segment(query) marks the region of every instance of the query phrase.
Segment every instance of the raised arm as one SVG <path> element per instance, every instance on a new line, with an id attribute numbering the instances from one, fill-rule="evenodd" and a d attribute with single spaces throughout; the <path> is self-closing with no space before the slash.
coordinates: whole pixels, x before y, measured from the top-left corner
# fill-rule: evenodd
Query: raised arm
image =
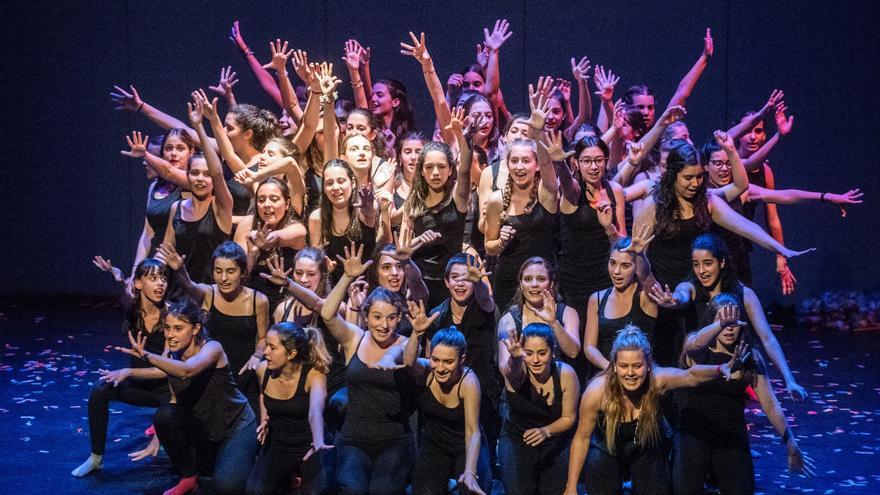
<path id="1" fill-rule="evenodd" d="M 327 66 L 327 77 L 329 86 L 325 88 L 317 73 L 306 65 L 307 59 L 304 52 L 298 51 L 293 54 L 293 64 L 297 71 L 306 83 L 309 93 L 299 129 L 292 139 L 298 150 L 305 151 L 313 140 L 317 131 L 321 110 L 326 100 L 320 96 L 327 96 L 331 98 L 330 105 L 332 109 L 339 80 L 332 76 L 332 63 Z M 335 126 L 335 108 L 330 112 Z M 333 90 L 326 94 L 325 89 Z M 293 100 L 298 102 L 294 94 Z"/>
<path id="2" fill-rule="evenodd" d="M 714 52 L 714 45 L 709 27 L 707 28 L 704 40 L 704 48 L 701 54 L 693 66 L 680 82 L 675 93 L 669 103 L 669 107 L 677 105 L 685 106 L 687 99 L 691 94 Z"/>
<path id="3" fill-rule="evenodd" d="M 114 279 L 118 300 L 125 311 L 128 311 L 132 305 L 132 295 L 129 289 L 122 271 L 118 268 L 112 265 L 109 259 L 105 259 L 100 256 L 95 256 L 92 261 L 95 266 L 101 270 L 110 274 Z"/>
<path id="4" fill-rule="evenodd" d="M 236 173 L 246 168 L 246 164 L 235 152 L 226 132 L 224 124 L 217 111 L 216 98 L 213 101 L 209 100 L 202 90 L 193 93 L 194 100 L 201 101 L 202 105 L 201 111 L 208 120 L 214 134 L 220 154 L 232 173 Z M 205 154 L 207 160 L 207 151 Z"/>
<path id="5" fill-rule="evenodd" d="M 712 190 L 712 193 L 724 197 L 725 201 L 729 203 L 740 196 L 749 189 L 749 183 L 747 173 L 733 143 L 733 139 L 727 134 L 719 130 L 715 130 L 714 135 L 716 142 L 726 154 L 732 174 L 732 182 L 724 186 Z"/>
<path id="6" fill-rule="evenodd" d="M 410 31 L 411 45 L 401 42 L 400 46 L 402 55 L 412 56 L 421 65 L 425 83 L 429 92 L 444 142 L 452 143 L 454 139 L 449 129 L 451 114 L 450 108 L 444 94 L 442 85 L 438 77 L 431 57 L 427 50 L 424 32 L 417 38 L 414 33 Z"/>
<path id="7" fill-rule="evenodd" d="M 196 132 L 182 121 L 165 113 L 142 100 L 134 86 L 130 86 L 128 92 L 117 85 L 114 88 L 115 92 L 111 92 L 110 96 L 116 106 L 116 110 L 124 110 L 129 112 L 142 114 L 161 128 L 168 130 L 177 128 L 184 129 L 198 147 L 204 148 L 206 145 L 201 142 Z M 213 140 L 208 140 L 207 146 L 217 146 Z"/>
<path id="8" fill-rule="evenodd" d="M 342 59 L 345 63 L 348 70 L 356 107 L 361 108 L 370 108 L 364 88 L 364 83 L 361 78 L 359 71 L 360 63 L 360 54 L 359 45 L 354 39 L 350 39 L 345 42 L 344 49 L 344 55 Z"/>
<path id="9" fill-rule="evenodd" d="M 237 74 L 232 70 L 232 66 L 228 66 L 224 68 L 222 66 L 221 68 L 218 85 L 214 86 L 209 86 L 209 90 L 223 97 L 226 101 L 228 106 L 231 107 L 237 104 L 232 87 L 238 83 Z"/>
<path id="10" fill-rule="evenodd" d="M 744 307 L 754 330 L 761 341 L 763 348 L 774 365 L 782 375 L 790 396 L 795 400 L 803 400 L 807 395 L 806 390 L 798 384 L 788 364 L 780 345 L 773 332 L 767 320 L 759 299 L 752 289 L 745 287 L 744 292 Z"/>
<path id="11" fill-rule="evenodd" d="M 456 182 L 453 192 L 453 199 L 459 213 L 466 213 L 468 210 L 468 205 L 471 191 L 470 170 L 472 159 L 472 151 L 470 145 L 464 136 L 463 127 L 465 123 L 465 115 L 463 107 L 458 107 L 451 115 L 449 123 L 445 130 L 454 138 L 458 145 L 459 151 L 459 158 L 456 170 Z"/>
<path id="12" fill-rule="evenodd" d="M 159 177 L 180 187 L 188 189 L 189 185 L 186 172 L 173 166 L 172 164 L 162 158 L 152 154 L 147 151 L 147 143 L 150 136 L 144 136 L 138 131 L 133 131 L 131 137 L 125 136 L 130 150 L 121 150 L 120 153 L 131 158 L 143 158 L 145 163 L 156 172 Z"/>
<path id="13" fill-rule="evenodd" d="M 498 337 L 499 341 L 498 350 L 498 361 L 499 371 L 510 386 L 514 390 L 520 387 L 525 379 L 527 378 L 525 369 L 523 344 L 524 346 L 524 338 L 516 329 L 509 312 L 498 322 Z"/>
<path id="14" fill-rule="evenodd" d="M 598 65 L 594 71 L 594 77 L 596 88 L 595 94 L 599 96 L 602 110 L 597 119 L 597 127 L 599 131 L 604 133 L 612 128 L 611 124 L 614 117 L 614 104 L 612 101 L 614 89 L 616 85 L 619 81 L 619 77 L 615 76 L 610 70 L 606 71 L 603 65 Z M 605 143 L 610 143 L 606 139 Z"/>
<path id="15" fill-rule="evenodd" d="M 362 329 L 343 320 L 339 315 L 339 308 L 348 290 L 348 286 L 372 264 L 372 259 L 365 263 L 361 263 L 361 257 L 363 253 L 363 245 L 357 246 L 352 242 L 350 246 L 344 248 L 345 259 L 337 255 L 339 262 L 343 263 L 344 273 L 328 296 L 320 311 L 321 316 L 330 332 L 346 350 L 346 357 L 350 358 L 356 350 L 357 340 L 363 333 Z"/>
<path id="16" fill-rule="evenodd" d="M 538 149 L 537 157 L 540 165 L 540 176 L 541 182 L 539 192 L 539 200 L 548 212 L 555 213 L 558 209 L 559 184 L 554 163 L 553 161 L 564 162 L 574 154 L 574 150 L 566 152 L 563 147 L 562 140 L 562 134 L 559 132 L 552 132 L 544 135 L 537 145 Z"/>
<path id="17" fill-rule="evenodd" d="M 734 126 L 727 130 L 727 133 L 732 139 L 737 140 L 761 121 L 775 111 L 778 104 L 783 104 L 784 93 L 780 90 L 774 89 L 771 94 L 766 104 L 758 111 L 744 118 Z"/>
<path id="18" fill-rule="evenodd" d="M 744 165 L 748 171 L 754 171 L 759 170 L 771 150 L 780 142 L 781 138 L 785 136 L 791 131 L 793 124 L 794 116 L 785 117 L 785 112 L 788 108 L 781 102 L 776 109 L 775 116 L 775 120 L 777 127 L 777 133 L 763 144 L 759 149 L 744 161 Z"/>
<path id="19" fill-rule="evenodd" d="M 717 337 L 724 328 L 735 326 L 744 326 L 746 323 L 739 320 L 739 308 L 733 304 L 720 307 L 716 313 L 714 321 L 699 330 L 688 335 L 685 341 L 684 348 L 690 358 L 698 362 L 697 357 L 703 354 L 716 341 Z"/>
<path id="20" fill-rule="evenodd" d="M 419 350 L 419 344 L 428 328 L 430 328 L 440 315 L 440 312 L 436 312 L 428 316 L 425 307 L 424 301 L 420 301 L 416 303 L 412 301 L 407 301 L 408 317 L 413 330 L 412 335 L 408 340 L 404 352 L 404 364 L 411 367 L 409 372 L 417 377 L 424 379 L 425 374 L 430 372 L 430 366 L 427 359 L 414 359 L 414 355 L 417 355 Z"/>
<path id="21" fill-rule="evenodd" d="M 230 35 L 230 40 L 236 44 L 246 58 L 248 64 L 258 81 L 263 90 L 279 107 L 284 108 L 279 89 L 271 75 L 265 70 L 263 66 L 245 42 L 240 30 L 239 22 L 237 19 L 233 24 Z"/>
<path id="22" fill-rule="evenodd" d="M 556 317 L 557 304 L 549 290 L 545 290 L 543 294 L 543 304 L 541 308 L 531 308 L 534 313 L 545 323 L 552 329 L 560 351 L 566 356 L 570 358 L 574 358 L 581 352 L 580 331 L 580 324 L 576 309 L 567 306 L 563 314 L 563 322 L 558 321 Z"/>
<path id="23" fill-rule="evenodd" d="M 281 106 L 298 124 L 302 122 L 303 116 L 303 111 L 299 104 L 295 94 L 295 90 L 290 82 L 286 68 L 287 62 L 294 50 L 288 48 L 288 42 L 278 39 L 274 42 L 270 42 L 269 44 L 272 57 L 270 62 L 262 66 L 262 69 L 273 69 L 278 79 L 278 85 L 281 102 Z"/>
<path id="24" fill-rule="evenodd" d="M 495 22 L 492 32 L 490 33 L 487 28 L 483 28 L 484 38 L 484 47 L 488 52 L 488 59 L 485 67 L 486 81 L 485 96 L 490 97 L 498 92 L 500 88 L 500 72 L 499 55 L 501 46 L 513 35 L 513 31 L 509 31 L 509 24 L 506 19 L 502 19 Z"/>
<path id="25" fill-rule="evenodd" d="M 227 232 L 231 230 L 233 200 L 223 175 L 220 158 L 213 148 L 206 148 L 203 153 L 212 179 L 213 195 L 217 206 L 218 223 Z M 217 97 L 209 102 L 203 91 L 199 89 L 198 96 L 195 100 L 195 109 L 188 103 L 188 111 L 192 124 L 201 138 L 207 139 L 201 116 L 206 115 L 210 118 L 216 118 L 217 112 Z"/>
<path id="26" fill-rule="evenodd" d="M 571 66 L 572 72 L 578 87 L 578 113 L 571 125 L 565 131 L 564 136 L 571 142 L 582 124 L 591 122 L 592 118 L 592 102 L 588 84 L 589 78 L 590 61 L 584 56 L 579 62 L 575 62 L 575 58 L 571 58 Z"/>
<path id="27" fill-rule="evenodd" d="M 169 244 L 163 243 L 158 246 L 155 258 L 165 264 L 168 268 L 172 270 L 177 284 L 189 298 L 200 304 L 213 292 L 211 285 L 193 282 L 190 278 L 184 264 L 184 258 L 177 253 L 175 247 Z"/>
<path id="28" fill-rule="evenodd" d="M 798 256 L 814 250 L 814 248 L 798 252 L 787 248 L 774 239 L 757 225 L 738 214 L 723 200 L 712 194 L 707 197 L 710 203 L 713 221 L 720 226 L 732 232 L 748 239 L 766 249 L 777 253 L 787 258 Z"/>

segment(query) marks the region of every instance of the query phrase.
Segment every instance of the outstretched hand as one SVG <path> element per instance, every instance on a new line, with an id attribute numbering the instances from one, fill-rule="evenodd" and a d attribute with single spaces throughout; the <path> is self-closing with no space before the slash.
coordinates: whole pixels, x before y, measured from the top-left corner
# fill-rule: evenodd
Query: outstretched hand
<path id="1" fill-rule="evenodd" d="M 182 267 L 186 257 L 178 254 L 174 246 L 170 244 L 164 243 L 158 246 L 154 258 L 166 265 L 169 268 L 176 271 Z"/>
<path id="2" fill-rule="evenodd" d="M 644 253 L 650 243 L 655 237 L 652 233 L 652 226 L 645 224 L 639 228 L 638 232 L 634 231 L 629 245 L 620 251 L 627 252 L 631 252 L 637 255 Z"/>
<path id="3" fill-rule="evenodd" d="M 119 153 L 132 158 L 141 158 L 145 156 L 147 152 L 147 147 L 149 136 L 142 135 L 141 131 L 132 131 L 131 137 L 126 136 L 127 143 L 130 149 L 127 151 L 122 149 Z"/>
<path id="4" fill-rule="evenodd" d="M 284 264 L 284 260 L 282 256 L 270 256 L 267 261 L 267 266 L 270 270 L 269 273 L 260 273 L 261 277 L 276 285 L 283 286 L 288 286 L 288 277 L 292 272 L 293 268 L 285 270 Z"/>
<path id="5" fill-rule="evenodd" d="M 232 70 L 232 66 L 228 66 L 224 68 L 221 68 L 219 81 L 216 86 L 209 86 L 209 90 L 223 96 L 228 99 L 233 92 L 233 86 L 238 83 L 237 74 Z"/>
<path id="6" fill-rule="evenodd" d="M 513 34 L 513 32 L 509 30 L 509 22 L 505 19 L 500 19 L 495 22 L 492 32 L 489 32 L 488 28 L 483 28 L 484 36 L 484 47 L 490 51 L 497 52 L 500 48 Z"/>
<path id="7" fill-rule="evenodd" d="M 429 316 L 426 315 L 425 303 L 421 300 L 417 302 L 407 300 L 407 304 L 408 312 L 409 313 L 407 317 L 412 326 L 414 336 L 420 336 L 427 330 L 440 315 L 439 311 Z"/>
<path id="8" fill-rule="evenodd" d="M 113 277 L 115 281 L 121 283 L 125 282 L 124 275 L 120 269 L 112 265 L 109 259 L 105 259 L 100 256 L 95 256 L 91 262 L 102 271 L 110 273 Z"/>
<path id="9" fill-rule="evenodd" d="M 675 308 L 679 303 L 674 294 L 670 289 L 668 284 L 661 286 L 659 282 L 658 282 L 649 288 L 648 295 L 654 302 L 660 306 L 668 309 Z"/>
<path id="10" fill-rule="evenodd" d="M 706 33 L 704 39 L 704 49 L 703 53 L 707 59 L 712 57 L 714 53 L 714 42 L 712 37 L 710 28 L 706 27 Z"/>
<path id="11" fill-rule="evenodd" d="M 115 92 L 110 93 L 111 100 L 117 105 L 114 109 L 119 110 L 123 110 L 131 112 L 136 112 L 140 111 L 144 103 L 141 99 L 136 89 L 133 85 L 130 85 L 128 92 L 117 85 L 114 85 Z"/>
<path id="12" fill-rule="evenodd" d="M 424 31 L 423 31 L 418 38 L 413 32 L 408 32 L 412 42 L 412 45 L 402 42 L 399 43 L 401 48 L 400 53 L 403 55 L 411 56 L 417 60 L 421 65 L 426 66 L 431 63 L 431 57 L 427 50 Z"/>
<path id="13" fill-rule="evenodd" d="M 364 273 L 369 266 L 374 262 L 370 259 L 365 263 L 361 262 L 364 248 L 363 243 L 359 245 L 352 241 L 350 246 L 344 246 L 344 258 L 338 255 L 336 256 L 339 261 L 343 263 L 344 274 L 352 278 L 356 278 Z"/>
<path id="14" fill-rule="evenodd" d="M 620 78 L 614 75 L 610 69 L 606 71 L 605 67 L 599 64 L 594 71 L 594 79 L 597 90 L 593 93 L 599 96 L 602 101 L 610 101 L 613 96 L 614 89 Z"/>
<path id="15" fill-rule="evenodd" d="M 563 147 L 562 137 L 562 133 L 558 131 L 544 132 L 541 141 L 537 144 L 544 148 L 551 160 L 556 161 L 563 161 L 574 155 L 575 151 L 573 150 L 566 152 Z"/>

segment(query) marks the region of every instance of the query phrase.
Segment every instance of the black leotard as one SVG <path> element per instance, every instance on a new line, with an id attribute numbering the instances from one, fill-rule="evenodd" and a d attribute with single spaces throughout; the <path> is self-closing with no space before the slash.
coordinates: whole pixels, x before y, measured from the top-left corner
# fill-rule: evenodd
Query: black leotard
<path id="1" fill-rule="evenodd" d="M 266 393 L 266 388 L 272 372 L 266 369 L 261 388 L 264 406 L 269 419 L 269 435 L 271 441 L 308 449 L 312 441 L 312 437 L 309 422 L 310 397 L 305 388 L 307 376 L 312 367 L 303 366 L 300 371 L 300 375 L 294 395 L 287 399 L 281 399 L 272 397 Z"/>
<path id="2" fill-rule="evenodd" d="M 598 334 L 597 347 L 604 357 L 609 358 L 612 345 L 619 331 L 630 323 L 640 329 L 652 340 L 654 327 L 656 318 L 645 313 L 641 306 L 641 289 L 636 289 L 632 298 L 630 310 L 623 316 L 616 318 L 609 318 L 605 316 L 607 302 L 613 289 L 613 287 L 599 293 L 598 316 Z"/>
<path id="3" fill-rule="evenodd" d="M 215 200 L 213 200 L 202 218 L 192 221 L 183 220 L 181 210 L 182 202 L 178 202 L 172 222 L 175 236 L 175 249 L 182 256 L 186 256 L 184 264 L 191 279 L 199 283 L 213 283 L 212 268 L 213 270 L 212 259 L 213 252 L 220 244 L 229 239 L 229 234 L 222 231 L 216 220 L 214 212 Z"/>

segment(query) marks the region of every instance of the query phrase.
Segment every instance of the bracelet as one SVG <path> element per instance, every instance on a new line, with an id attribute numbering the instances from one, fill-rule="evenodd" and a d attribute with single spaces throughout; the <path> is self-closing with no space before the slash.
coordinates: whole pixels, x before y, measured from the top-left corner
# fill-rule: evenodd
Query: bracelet
<path id="1" fill-rule="evenodd" d="M 433 69 L 427 71 L 423 71 L 423 74 L 432 74 L 436 72 L 435 69 L 431 68 Z"/>
<path id="2" fill-rule="evenodd" d="M 353 312 L 358 313 L 361 311 L 360 307 L 356 307 L 352 306 L 348 308 L 348 309 Z"/>
<path id="3" fill-rule="evenodd" d="M 254 52 L 248 48 L 244 53 L 244 54 L 246 57 L 251 56 L 255 53 Z"/>
<path id="4" fill-rule="evenodd" d="M 820 196 L 820 202 L 824 203 L 826 202 L 825 195 L 827 194 L 826 192 L 822 192 Z"/>
<path id="5" fill-rule="evenodd" d="M 719 376 L 723 376 L 724 375 L 722 369 L 722 365 L 718 365 L 716 368 L 716 371 Z"/>
<path id="6" fill-rule="evenodd" d="M 332 98 L 331 97 L 327 95 L 322 94 L 319 98 L 319 102 L 322 104 L 332 104 L 333 102 Z"/>
<path id="7" fill-rule="evenodd" d="M 351 81 L 350 84 L 351 85 L 353 89 L 357 89 L 363 87 L 364 85 L 363 81 L 359 81 Z"/>
<path id="8" fill-rule="evenodd" d="M 141 112 L 142 109 L 144 105 L 144 104 L 143 100 L 137 109 L 136 112 L 137 113 Z M 824 196 L 824 193 L 823 194 Z M 824 203 L 824 200 L 823 201 Z"/>

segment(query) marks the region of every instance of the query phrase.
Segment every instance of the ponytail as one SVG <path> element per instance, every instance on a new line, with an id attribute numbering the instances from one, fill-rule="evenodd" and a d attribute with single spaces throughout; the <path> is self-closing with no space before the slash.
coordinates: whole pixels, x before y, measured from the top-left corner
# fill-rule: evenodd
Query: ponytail
<path id="1" fill-rule="evenodd" d="M 308 347 L 309 365 L 320 372 L 325 374 L 329 373 L 329 369 L 332 359 L 327 349 L 322 335 L 319 329 L 312 326 L 303 328 L 308 341 Z"/>
<path id="2" fill-rule="evenodd" d="M 329 372 L 329 366 L 332 360 L 326 348 L 320 330 L 314 327 L 303 327 L 293 322 L 281 322 L 272 326 L 270 330 L 276 332 L 283 347 L 289 352 L 296 351 L 296 356 L 292 362 L 297 363 L 303 363 L 325 374 Z"/>

